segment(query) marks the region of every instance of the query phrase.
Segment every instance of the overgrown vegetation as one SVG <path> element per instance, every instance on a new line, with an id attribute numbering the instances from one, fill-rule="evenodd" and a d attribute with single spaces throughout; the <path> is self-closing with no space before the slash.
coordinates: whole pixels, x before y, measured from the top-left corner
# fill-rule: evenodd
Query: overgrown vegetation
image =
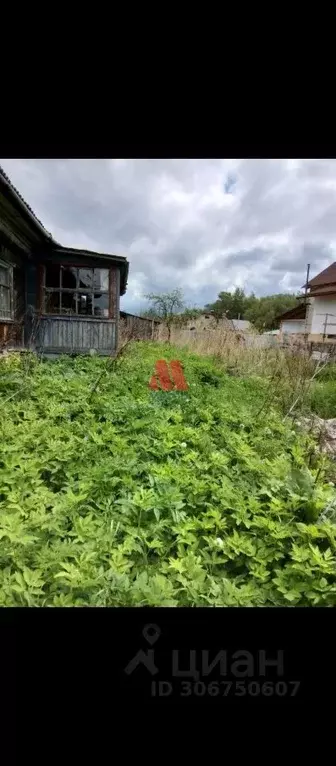
<path id="1" fill-rule="evenodd" d="M 188 336 L 175 327 L 172 333 L 172 342 L 184 349 L 209 358 L 213 358 L 232 374 L 247 377 L 259 377 L 267 381 L 270 400 L 277 404 L 285 414 L 298 398 L 296 409 L 303 409 L 306 414 L 312 412 L 323 418 L 336 418 L 336 366 L 335 359 L 328 364 L 320 364 L 315 378 L 317 363 L 303 346 L 298 347 L 295 343 L 285 349 L 280 346 L 259 348 L 239 342 L 237 334 L 231 331 L 226 331 L 221 328 Z"/>
<path id="2" fill-rule="evenodd" d="M 163 344 L 133 343 L 106 375 L 101 375 L 107 360 L 96 358 L 65 358 L 52 362 L 41 362 L 31 354 L 15 355 L 0 359 L 0 516 L 1 604 L 55 606 L 88 605 L 336 605 L 335 526 L 327 516 L 336 496 L 329 480 L 327 459 L 319 454 L 310 436 L 298 433 L 290 418 L 284 418 L 284 400 L 269 396 L 272 372 L 242 378 L 220 362 Z M 152 392 L 147 385 L 157 359 L 181 359 L 189 386 L 188 392 Z"/>
<path id="3" fill-rule="evenodd" d="M 311 410 L 323 419 L 329 419 L 336 418 L 336 381 L 328 380 L 326 381 L 317 381 L 313 388 L 310 399 Z"/>

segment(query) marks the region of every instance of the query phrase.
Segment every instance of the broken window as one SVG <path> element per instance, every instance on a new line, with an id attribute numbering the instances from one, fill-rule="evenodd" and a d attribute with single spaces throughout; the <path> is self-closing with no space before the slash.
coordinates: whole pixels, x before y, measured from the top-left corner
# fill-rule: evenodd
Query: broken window
<path id="1" fill-rule="evenodd" d="M 0 319 L 13 319 L 13 268 L 5 262 L 0 260 Z"/>
<path id="2" fill-rule="evenodd" d="M 45 268 L 44 303 L 44 313 L 67 315 L 93 316 L 105 318 L 109 318 L 109 269 L 76 267 L 54 264 L 48 264 Z"/>
<path id="3" fill-rule="evenodd" d="M 94 315 L 107 318 L 109 315 L 109 297 L 107 293 L 102 293 L 98 294 L 94 293 Z"/>
<path id="4" fill-rule="evenodd" d="M 48 292 L 45 297 L 45 312 L 49 314 L 60 314 L 60 293 L 56 292 Z"/>
<path id="5" fill-rule="evenodd" d="M 48 264 L 45 268 L 45 288 L 60 288 L 60 264 Z"/>

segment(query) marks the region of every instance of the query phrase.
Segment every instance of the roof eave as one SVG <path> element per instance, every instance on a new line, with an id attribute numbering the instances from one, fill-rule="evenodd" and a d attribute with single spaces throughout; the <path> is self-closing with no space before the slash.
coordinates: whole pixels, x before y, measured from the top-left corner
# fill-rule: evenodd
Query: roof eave
<path id="1" fill-rule="evenodd" d="M 336 295 L 336 283 L 334 286 L 330 286 L 330 289 L 326 291 L 327 290 L 322 290 L 316 287 L 316 291 L 315 291 L 308 296 L 312 298 L 324 296 Z"/>
<path id="2" fill-rule="evenodd" d="M 101 253 L 94 251 L 88 251 L 84 249 L 63 246 L 58 244 L 58 246 L 51 249 L 50 254 L 51 257 L 53 253 L 58 255 L 67 254 L 86 257 L 84 258 L 99 258 L 107 261 L 112 264 L 117 264 L 120 268 L 120 296 L 122 296 L 126 293 L 127 287 L 127 282 L 129 270 L 129 263 L 126 257 L 105 253 Z"/>
<path id="3" fill-rule="evenodd" d="M 47 232 L 42 223 L 37 218 L 33 212 L 11 183 L 9 179 L 1 167 L 0 170 L 0 180 L 4 189 L 12 200 L 16 206 L 20 208 L 20 212 L 24 215 L 38 232 L 41 237 L 46 241 L 53 242 L 57 245 L 60 244 L 53 240 L 51 233 Z"/>
<path id="4" fill-rule="evenodd" d="M 126 257 L 87 251 L 76 248 L 67 248 L 63 246 L 53 238 L 52 234 L 47 231 L 13 185 L 5 172 L 0 165 L 0 182 L 5 193 L 14 204 L 20 211 L 23 216 L 28 220 L 32 227 L 44 243 L 52 247 L 52 251 L 61 253 L 70 252 L 76 253 L 90 257 L 94 256 L 104 258 L 119 264 L 123 268 L 120 268 L 121 275 L 120 286 L 120 296 L 124 295 L 127 288 L 127 281 L 129 269 L 129 264 Z"/>

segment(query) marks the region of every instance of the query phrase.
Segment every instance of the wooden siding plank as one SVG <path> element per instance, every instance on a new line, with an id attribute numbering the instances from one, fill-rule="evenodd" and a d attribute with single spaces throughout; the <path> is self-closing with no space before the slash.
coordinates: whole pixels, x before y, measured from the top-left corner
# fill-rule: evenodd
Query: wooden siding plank
<path id="1" fill-rule="evenodd" d="M 72 325 L 72 344 L 74 348 L 76 347 L 80 347 L 79 336 L 79 325 L 78 321 L 74 321 L 70 320 L 70 322 Z"/>
<path id="2" fill-rule="evenodd" d="M 98 349 L 99 345 L 99 339 L 98 330 L 98 326 L 95 324 L 92 329 L 92 348 L 97 349 Z"/>
<path id="3" fill-rule="evenodd" d="M 57 347 L 60 345 L 60 341 L 62 338 L 62 330 L 63 330 L 62 326 L 62 322 L 58 323 L 57 324 L 53 322 L 51 327 L 52 331 L 52 345 Z"/>
<path id="4" fill-rule="evenodd" d="M 66 347 L 70 349 L 70 351 L 72 350 L 73 346 L 73 324 L 71 320 L 66 321 L 64 319 L 63 324 L 66 334 L 66 339 L 65 343 Z"/>
<path id="5" fill-rule="evenodd" d="M 41 313 L 44 307 L 43 303 L 44 299 L 44 293 L 45 271 L 45 267 L 40 264 L 37 267 L 37 290 L 36 307 L 38 312 Z"/>
<path id="6" fill-rule="evenodd" d="M 116 278 L 116 316 L 115 314 L 116 323 L 114 327 L 113 342 L 113 347 L 118 348 L 119 342 L 119 332 L 120 310 L 120 271 L 118 268 Z"/>
<path id="7" fill-rule="evenodd" d="M 89 349 L 92 348 L 92 330 L 91 323 L 86 322 L 84 327 L 85 331 L 85 341 L 83 345 L 84 348 L 84 346 Z"/>
<path id="8" fill-rule="evenodd" d="M 48 322 L 42 322 L 40 324 L 38 336 L 38 345 L 43 347 L 47 347 L 51 345 L 50 331 L 50 327 Z"/>
<path id="9" fill-rule="evenodd" d="M 73 350 L 87 352 L 93 347 L 97 352 L 111 352 L 115 349 L 116 323 L 113 321 L 101 321 L 70 319 L 63 319 L 43 318 L 39 318 L 39 329 L 36 341 L 37 346 L 46 350 L 51 349 L 59 349 L 60 353 L 69 353 Z"/>
<path id="10" fill-rule="evenodd" d="M 118 287 L 119 269 L 115 269 L 111 268 L 110 271 L 110 285 L 109 308 L 109 313 L 110 319 L 114 319 L 117 320 L 118 296 Z"/>

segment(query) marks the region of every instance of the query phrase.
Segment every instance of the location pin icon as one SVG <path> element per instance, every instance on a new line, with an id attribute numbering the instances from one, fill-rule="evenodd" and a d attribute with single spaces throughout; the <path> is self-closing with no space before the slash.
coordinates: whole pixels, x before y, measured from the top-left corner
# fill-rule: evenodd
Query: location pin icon
<path id="1" fill-rule="evenodd" d="M 153 624 L 149 624 L 144 627 L 142 632 L 144 637 L 149 644 L 153 645 L 159 637 L 161 632 L 160 628 L 157 625 Z"/>

